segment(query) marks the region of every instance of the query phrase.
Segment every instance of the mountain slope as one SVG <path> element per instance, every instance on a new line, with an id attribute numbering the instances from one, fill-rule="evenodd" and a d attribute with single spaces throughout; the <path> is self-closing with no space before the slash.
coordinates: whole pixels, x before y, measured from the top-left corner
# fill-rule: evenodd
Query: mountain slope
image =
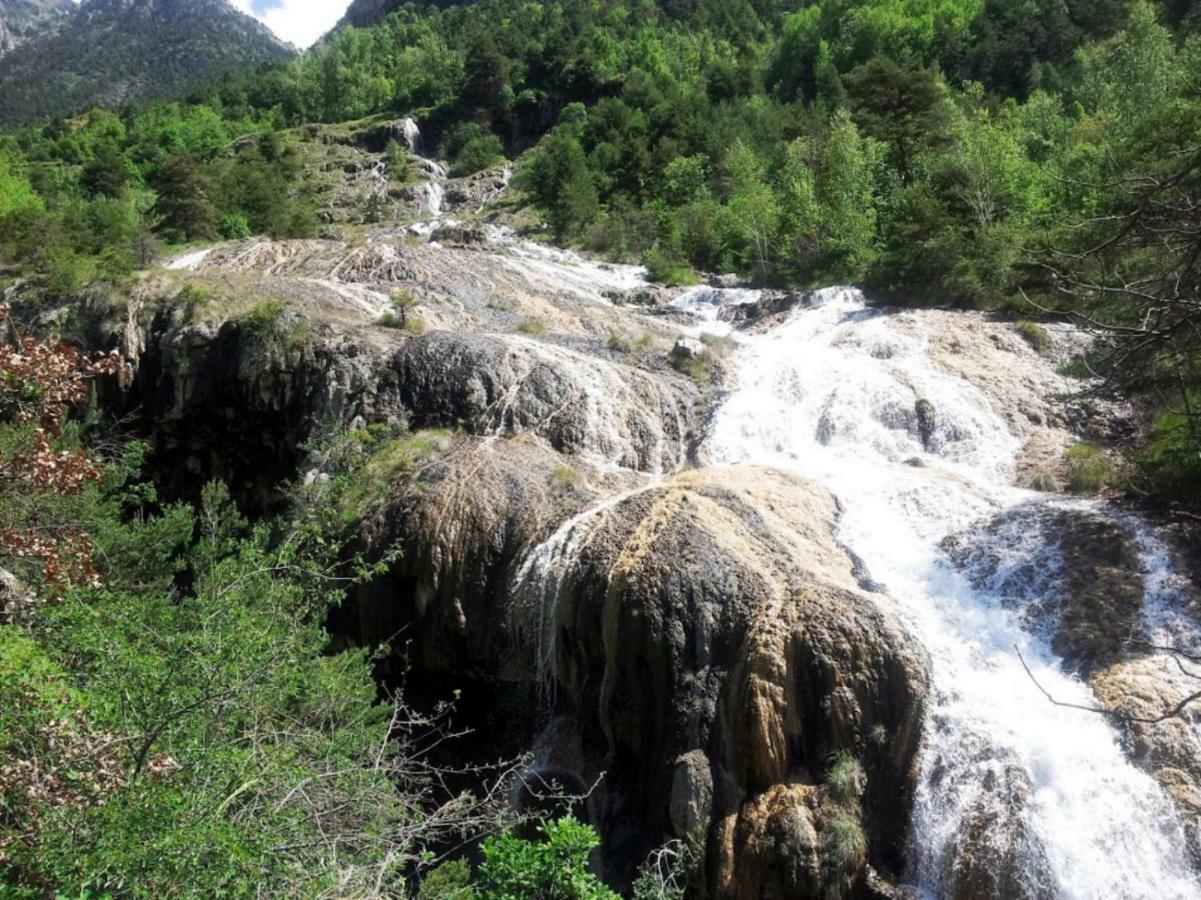
<path id="1" fill-rule="evenodd" d="M 46 115 L 68 114 L 93 105 L 114 105 L 131 100 L 167 97 L 183 93 L 190 87 L 220 73 L 290 55 L 292 51 L 256 20 L 238 11 L 223 0 L 87 0 L 57 29 L 22 44 L 0 60 L 0 123 Z"/>
<path id="2" fill-rule="evenodd" d="M 70 0 L 0 0 L 0 57 L 14 49 L 20 44 L 53 28 L 63 20 L 74 8 Z"/>
<path id="3" fill-rule="evenodd" d="M 402 5 L 402 0 L 352 0 L 344 16 L 340 25 L 351 25 L 357 27 L 366 27 L 376 24 L 388 13 Z"/>

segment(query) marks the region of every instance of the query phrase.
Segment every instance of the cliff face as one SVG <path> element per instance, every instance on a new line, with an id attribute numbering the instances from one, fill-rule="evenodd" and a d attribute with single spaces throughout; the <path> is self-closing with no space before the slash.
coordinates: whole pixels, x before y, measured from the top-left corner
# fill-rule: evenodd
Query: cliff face
<path id="1" fill-rule="evenodd" d="M 75 7 L 69 0 L 0 0 L 0 57 L 21 44 L 51 31 L 59 25 Z"/>

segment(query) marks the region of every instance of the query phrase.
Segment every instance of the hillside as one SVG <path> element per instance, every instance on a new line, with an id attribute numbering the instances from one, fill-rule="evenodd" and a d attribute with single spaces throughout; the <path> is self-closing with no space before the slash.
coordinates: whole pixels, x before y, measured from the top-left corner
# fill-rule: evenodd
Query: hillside
<path id="1" fill-rule="evenodd" d="M 1201 899 L 1201 40 L 1190 4 L 1171 0 L 475 0 L 469 3 L 354 3 L 349 26 L 288 60 L 224 74 L 174 98 L 0 128 L 0 897 L 450 900 L 1158 900 Z"/>
<path id="2" fill-rule="evenodd" d="M 176 96 L 212 76 L 270 60 L 286 58 L 292 51 L 281 43 L 263 26 L 221 0 L 88 0 L 55 30 L 23 43 L 0 60 L 0 122 L 71 113 L 96 105 L 111 107 L 129 101 Z"/>
<path id="3" fill-rule="evenodd" d="M 69 0 L 0 0 L 0 57 L 24 42 L 43 33 L 61 22 L 75 8 Z"/>

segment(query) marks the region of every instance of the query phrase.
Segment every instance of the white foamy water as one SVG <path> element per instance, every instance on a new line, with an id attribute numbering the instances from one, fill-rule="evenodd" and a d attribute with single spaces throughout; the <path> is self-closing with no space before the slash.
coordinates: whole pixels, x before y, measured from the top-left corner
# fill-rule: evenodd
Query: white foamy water
<path id="1" fill-rule="evenodd" d="M 839 498 L 843 510 L 839 536 L 897 602 L 932 658 L 932 694 L 912 829 L 910 880 L 930 897 L 946 895 L 972 829 L 984 829 L 983 851 L 1011 856 L 1009 894 L 1095 900 L 1114 898 L 1198 898 L 1201 888 L 1189 865 L 1184 835 L 1174 808 L 1154 780 L 1129 763 L 1105 717 L 1051 705 L 1027 676 L 1014 648 L 1019 646 L 1038 681 L 1060 701 L 1095 704 L 1087 686 L 1065 674 L 1042 636 L 1030 631 L 996 585 L 977 586 L 938 549 L 942 539 L 1020 505 L 1059 501 L 1009 487 L 1018 443 L 981 393 L 967 382 L 936 370 L 921 339 L 894 332 L 887 317 L 868 310 L 859 291 L 838 289 L 820 292 L 812 308 L 800 309 L 774 331 L 742 339 L 736 384 L 717 412 L 701 456 L 713 464 L 754 464 L 784 468 L 820 482 Z M 980 539 L 997 541 L 1000 577 L 1019 566 L 1008 554 L 1037 560 L 1044 548 L 1019 542 L 1004 528 Z"/>
<path id="2" fill-rule="evenodd" d="M 688 290 L 670 304 L 670 307 L 693 317 L 698 323 L 685 331 L 694 336 L 703 333 L 725 336 L 733 332 L 733 325 L 721 318 L 723 309 L 757 302 L 761 296 L 761 291 L 737 288 L 725 289 L 700 286 Z"/>
<path id="3" fill-rule="evenodd" d="M 489 225 L 484 229 L 489 242 L 500 251 L 499 260 L 512 271 L 521 275 L 534 286 L 554 292 L 568 293 L 579 299 L 606 304 L 611 302 L 608 295 L 625 293 L 646 285 L 646 269 L 640 266 L 603 263 L 588 259 L 576 253 L 518 238 L 508 227 Z"/>
<path id="4" fill-rule="evenodd" d="M 173 259 L 166 263 L 166 268 L 170 270 L 181 271 L 195 271 L 208 257 L 212 253 L 214 248 L 208 248 L 201 250 L 187 253 Z"/>

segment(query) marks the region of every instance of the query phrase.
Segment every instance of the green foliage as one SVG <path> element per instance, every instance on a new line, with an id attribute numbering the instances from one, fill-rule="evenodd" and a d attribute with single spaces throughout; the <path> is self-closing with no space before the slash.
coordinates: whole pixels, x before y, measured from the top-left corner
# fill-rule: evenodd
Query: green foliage
<path id="1" fill-rule="evenodd" d="M 449 174 L 453 177 L 463 177 L 503 163 L 505 159 L 503 146 L 500 138 L 476 122 L 464 122 L 452 128 L 442 140 L 441 149 L 442 155 L 450 161 Z"/>
<path id="2" fill-rule="evenodd" d="M 1047 353 L 1051 347 L 1050 335 L 1044 327 L 1038 323 L 1027 321 L 1017 322 L 1016 328 L 1020 336 L 1034 349 L 1040 353 Z"/>
<path id="3" fill-rule="evenodd" d="M 235 240 L 249 238 L 253 233 L 247 217 L 242 212 L 231 212 L 222 216 L 217 224 L 217 231 L 220 237 L 229 240 Z"/>
<path id="4" fill-rule="evenodd" d="M 259 338 L 265 338 L 276 332 L 285 315 L 285 306 L 278 300 L 269 300 L 259 303 L 250 309 L 239 318 L 239 324 L 250 334 Z"/>
<path id="5" fill-rule="evenodd" d="M 544 823 L 540 829 L 542 840 L 528 841 L 509 834 L 489 839 L 483 846 L 483 858 L 478 873 L 479 893 L 488 900 L 530 900 L 537 897 L 547 900 L 616 900 L 617 896 L 587 871 L 589 855 L 600 843 L 594 830 L 568 816 L 559 820 Z"/>
<path id="6" fill-rule="evenodd" d="M 610 335 L 606 345 L 609 350 L 614 352 L 623 354 L 630 353 L 633 349 L 631 342 L 620 333 L 613 331 Z"/>
<path id="7" fill-rule="evenodd" d="M 524 163 L 517 175 L 516 184 L 531 194 L 545 211 L 550 226 L 559 240 L 577 238 L 600 211 L 596 182 L 579 139 L 569 131 L 557 130 L 547 137 Z"/>
<path id="8" fill-rule="evenodd" d="M 858 799 L 863 787 L 864 773 L 858 760 L 847 751 L 839 751 L 832 755 L 826 775 L 826 783 L 832 796 L 838 803 L 846 805 Z"/>
<path id="9" fill-rule="evenodd" d="M 1068 449 L 1065 456 L 1069 488 L 1073 493 L 1094 494 L 1113 481 L 1115 474 L 1113 465 L 1101 450 L 1094 445 L 1086 443 L 1078 443 Z"/>
<path id="10" fill-rule="evenodd" d="M 867 849 L 866 840 L 861 826 L 851 815 L 839 815 L 826 822 L 822 832 L 822 838 L 825 861 L 834 871 L 844 875 L 851 875 L 860 870 L 865 862 Z"/>
<path id="11" fill-rule="evenodd" d="M 464 860 L 451 860 L 440 865 L 423 878 L 417 892 L 417 900 L 477 900 L 479 895 L 474 886 L 471 866 Z"/>
<path id="12" fill-rule="evenodd" d="M 1138 449 L 1134 457 L 1138 469 L 1157 493 L 1169 496 L 1196 496 L 1201 494 L 1201 439 L 1196 432 L 1197 425 L 1193 417 L 1180 412 L 1170 412 L 1159 416 L 1151 426 L 1146 444 Z"/>
<path id="13" fill-rule="evenodd" d="M 647 271 L 647 279 L 669 285 L 692 285 L 697 283 L 698 278 L 686 261 L 669 253 L 660 247 L 656 246 L 649 249 L 643 254 L 641 262 Z"/>

